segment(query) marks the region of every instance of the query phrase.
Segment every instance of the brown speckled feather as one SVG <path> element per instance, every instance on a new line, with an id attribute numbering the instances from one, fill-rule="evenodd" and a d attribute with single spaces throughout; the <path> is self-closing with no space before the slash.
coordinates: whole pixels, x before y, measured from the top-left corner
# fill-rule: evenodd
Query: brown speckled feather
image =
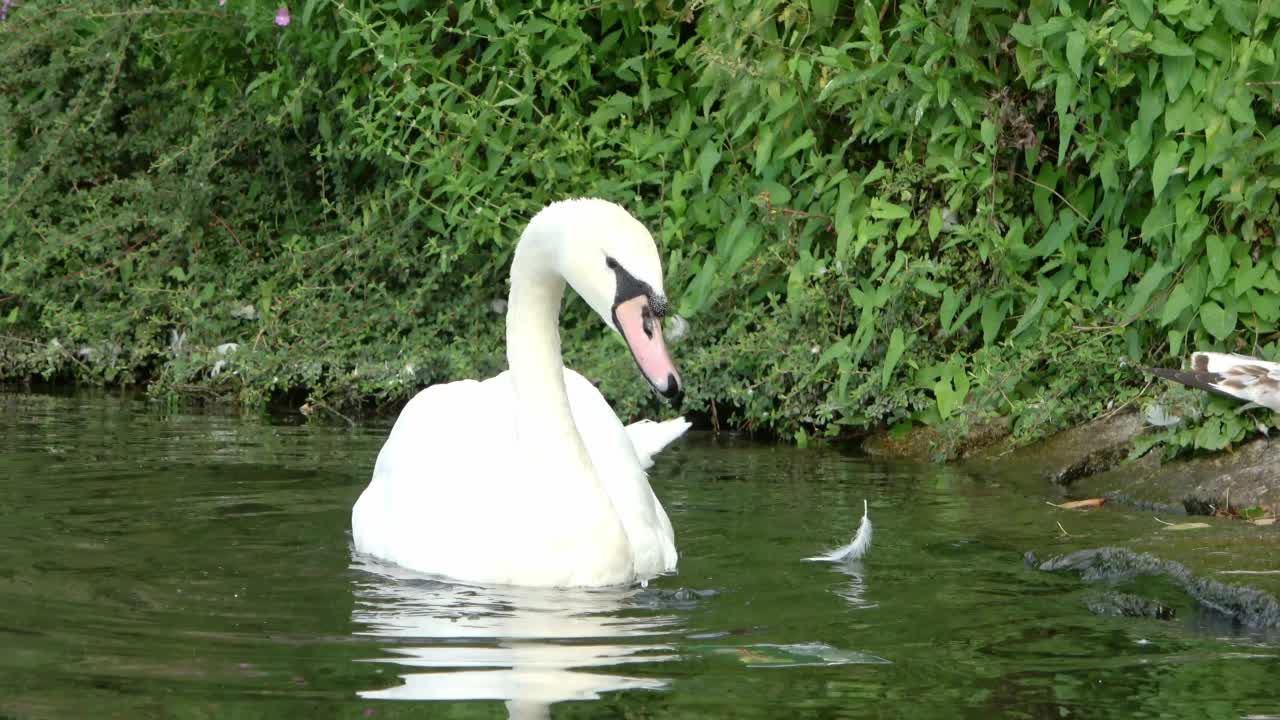
<path id="1" fill-rule="evenodd" d="M 1224 396 L 1253 403 L 1280 413 L 1280 364 L 1243 355 L 1222 353 L 1198 352 L 1192 355 L 1191 370 L 1184 371 L 1159 368 L 1145 368 L 1152 374 L 1190 386 Z"/>

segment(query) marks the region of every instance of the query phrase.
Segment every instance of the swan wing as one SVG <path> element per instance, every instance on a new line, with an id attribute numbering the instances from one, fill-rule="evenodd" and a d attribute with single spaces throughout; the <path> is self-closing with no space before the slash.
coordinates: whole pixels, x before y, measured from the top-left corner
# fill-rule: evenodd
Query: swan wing
<path id="1" fill-rule="evenodd" d="M 647 470 L 653 466 L 653 458 L 665 448 L 687 432 L 690 424 L 688 420 L 680 417 L 655 423 L 652 419 L 632 423 L 626 427 L 627 437 L 631 439 L 631 446 L 635 448 L 642 467 Z"/>
<path id="2" fill-rule="evenodd" d="M 596 387 L 577 372 L 567 368 L 564 372 L 572 414 L 597 474 L 630 539 L 637 576 L 645 577 L 675 569 L 677 559 L 673 529 L 665 511 L 652 489 L 645 471 L 652 463 L 651 456 L 685 430 L 676 431 L 676 421 L 649 424 L 665 427 L 662 432 L 668 439 L 658 444 L 659 432 L 642 431 L 643 448 L 631 431 L 635 425 L 625 427 Z"/>

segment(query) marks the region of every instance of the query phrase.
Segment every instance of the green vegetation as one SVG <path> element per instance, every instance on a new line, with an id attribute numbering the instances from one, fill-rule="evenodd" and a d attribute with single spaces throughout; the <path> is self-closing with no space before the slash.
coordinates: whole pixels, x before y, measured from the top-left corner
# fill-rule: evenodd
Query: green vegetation
<path id="1" fill-rule="evenodd" d="M 674 350 L 690 388 L 686 407 L 718 423 L 805 440 L 885 426 L 934 425 L 960 439 L 981 419 L 1006 416 L 1024 441 L 1135 401 L 1147 383 L 1134 364 L 1178 364 L 1190 349 L 1229 349 L 1280 358 L 1280 255 L 1275 226 L 1280 175 L 1280 4 L 1237 0 L 838 2 L 526 3 L 306 0 L 281 27 L 274 4 L 237 0 L 179 4 L 50 1 L 13 6 L 0 31 L 0 373 L 9 379 L 35 375 L 95 383 L 148 383 L 153 394 L 233 396 L 250 405 L 301 391 L 322 408 L 392 405 L 427 383 L 491 373 L 503 366 L 501 316 L 495 309 L 518 228 L 547 200 L 594 194 L 624 203 L 652 228 L 667 257 L 667 287 L 691 332 Z M 652 403 L 617 341 L 574 300 L 565 327 L 567 362 L 598 379 L 623 416 Z M 1159 437 L 1173 448 L 1220 447 L 1253 431 L 1260 419 L 1211 404 L 1212 433 L 1179 428 Z"/>

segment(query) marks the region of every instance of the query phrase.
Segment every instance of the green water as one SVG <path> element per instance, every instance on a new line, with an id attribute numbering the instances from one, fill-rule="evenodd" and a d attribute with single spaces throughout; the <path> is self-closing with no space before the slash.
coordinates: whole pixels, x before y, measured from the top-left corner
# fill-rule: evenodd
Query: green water
<path id="1" fill-rule="evenodd" d="M 0 718 L 417 718 L 555 717 L 1216 718 L 1280 715 L 1280 640 L 1235 632 L 1163 587 L 1178 616 L 1172 621 L 1096 617 L 1084 604 L 1091 589 L 1076 578 L 1028 570 L 1020 559 L 1025 549 L 1053 553 L 1064 546 L 1042 489 L 929 466 L 876 464 L 830 451 L 807 451 L 692 437 L 663 455 L 651 478 L 675 525 L 681 557 L 679 573 L 631 590 L 542 592 L 461 587 L 414 577 L 351 556 L 348 511 L 366 481 L 387 425 L 346 429 L 228 416 L 165 412 L 144 402 L 100 397 L 0 396 Z M 878 533 L 867 561 L 848 568 L 800 561 L 849 538 L 865 497 Z M 1072 516 L 1072 532 L 1099 544 L 1124 531 L 1124 512 Z"/>

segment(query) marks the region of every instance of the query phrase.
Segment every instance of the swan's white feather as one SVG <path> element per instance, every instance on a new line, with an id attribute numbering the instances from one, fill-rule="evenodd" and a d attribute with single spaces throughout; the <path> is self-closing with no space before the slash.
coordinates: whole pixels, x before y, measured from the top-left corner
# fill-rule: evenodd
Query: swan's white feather
<path id="1" fill-rule="evenodd" d="M 571 411 L 596 470 L 627 534 L 631 562 L 614 564 L 617 576 L 579 573 L 600 565 L 598 554 L 617 550 L 573 541 L 596 513 L 568 493 L 560 493 L 518 452 L 513 419 L 502 412 L 513 403 L 509 371 L 483 381 L 466 380 L 425 388 L 406 405 L 379 455 L 371 483 L 353 510 L 353 537 L 357 549 L 408 568 L 476 582 L 519 585 L 592 586 L 620 584 L 674 570 L 677 560 L 673 529 L 667 515 L 651 489 L 633 439 L 593 384 L 571 369 L 564 370 Z M 640 432 L 647 451 L 658 452 L 658 433 Z M 663 435 L 672 439 L 676 421 L 666 421 Z"/>
<path id="2" fill-rule="evenodd" d="M 672 442 L 685 434 L 692 425 L 682 417 L 658 422 L 646 419 L 630 424 L 625 428 L 643 468 L 648 469 L 654 464 L 653 458 Z"/>
<path id="3" fill-rule="evenodd" d="M 849 544 L 832 550 L 822 555 L 806 558 L 807 561 L 826 562 L 842 562 L 861 559 L 867 554 L 871 545 L 873 532 L 866 500 L 864 500 L 864 513 L 855 536 Z"/>

